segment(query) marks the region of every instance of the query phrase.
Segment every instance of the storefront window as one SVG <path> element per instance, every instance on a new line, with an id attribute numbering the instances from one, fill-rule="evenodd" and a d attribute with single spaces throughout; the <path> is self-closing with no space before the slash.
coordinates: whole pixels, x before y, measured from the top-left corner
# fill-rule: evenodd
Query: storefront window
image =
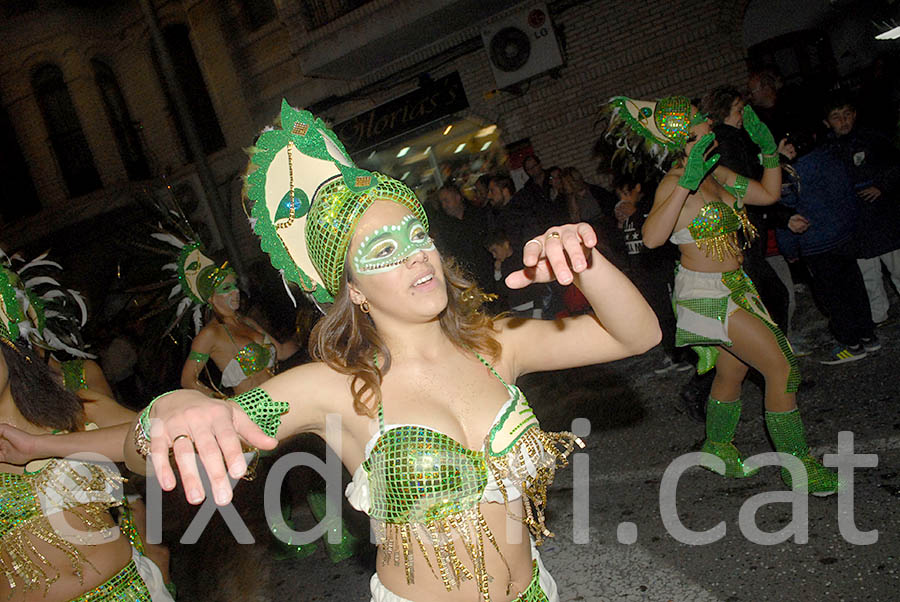
<path id="1" fill-rule="evenodd" d="M 435 201 L 438 188 L 448 183 L 456 184 L 468 199 L 475 198 L 475 181 L 484 174 L 492 175 L 502 170 L 506 160 L 504 146 L 500 139 L 501 132 L 497 126 L 474 117 L 462 117 L 449 117 L 423 127 L 373 148 L 354 153 L 354 159 L 357 164 L 366 169 L 380 172 L 403 181 L 413 190 L 422 201 Z"/>

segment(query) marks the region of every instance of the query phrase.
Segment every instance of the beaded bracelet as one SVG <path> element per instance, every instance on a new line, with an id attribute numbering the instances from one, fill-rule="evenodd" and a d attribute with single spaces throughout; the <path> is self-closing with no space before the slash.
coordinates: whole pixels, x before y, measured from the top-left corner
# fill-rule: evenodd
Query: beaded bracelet
<path id="1" fill-rule="evenodd" d="M 133 432 L 133 441 L 136 450 L 141 457 L 146 458 L 150 451 L 150 422 L 149 415 L 152 405 L 159 399 L 167 395 L 172 392 L 168 392 L 154 398 L 140 413 Z"/>
<path id="2" fill-rule="evenodd" d="M 765 168 L 775 168 L 780 167 L 781 163 L 779 154 L 770 155 L 766 155 L 760 154 L 760 161 L 761 165 Z"/>

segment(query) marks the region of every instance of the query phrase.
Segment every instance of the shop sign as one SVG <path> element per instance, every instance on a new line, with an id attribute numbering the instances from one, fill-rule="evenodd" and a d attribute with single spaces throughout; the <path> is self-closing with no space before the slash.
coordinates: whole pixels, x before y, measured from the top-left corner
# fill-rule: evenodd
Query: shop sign
<path id="1" fill-rule="evenodd" d="M 361 151 L 443 117 L 457 112 L 469 106 L 458 71 L 454 72 L 426 86 L 404 95 L 337 125 L 333 129 L 350 153 Z"/>

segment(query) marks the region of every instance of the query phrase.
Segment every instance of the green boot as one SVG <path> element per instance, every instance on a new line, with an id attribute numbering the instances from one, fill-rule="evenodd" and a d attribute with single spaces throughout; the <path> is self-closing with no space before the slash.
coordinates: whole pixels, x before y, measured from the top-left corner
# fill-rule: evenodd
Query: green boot
<path id="1" fill-rule="evenodd" d="M 725 476 L 729 478 L 743 478 L 751 476 L 757 473 L 759 469 L 747 469 L 743 463 L 743 457 L 732 443 L 733 438 L 741 413 L 741 399 L 731 402 L 723 402 L 710 397 L 707 404 L 706 427 L 707 438 L 700 451 L 716 456 L 725 462 Z M 709 459 L 703 459 L 700 464 L 705 468 L 718 473 Z"/>
<path id="2" fill-rule="evenodd" d="M 801 460 L 806 470 L 806 482 L 792 483 L 790 472 L 783 466 L 781 470 L 782 479 L 787 486 L 798 491 L 804 491 L 816 496 L 826 496 L 837 492 L 839 485 L 837 474 L 826 468 L 811 456 L 805 438 L 804 429 L 799 412 L 796 408 L 788 412 L 766 412 L 766 423 L 777 452 L 789 453 Z"/>
<path id="3" fill-rule="evenodd" d="M 291 534 L 286 535 L 286 541 L 278 537 L 280 534 L 277 527 L 269 525 L 270 532 L 275 536 L 277 548 L 275 552 L 275 556 L 278 560 L 297 559 L 303 559 L 313 554 L 316 550 L 316 545 L 315 541 L 307 543 L 293 543 Z M 295 526 L 291 516 L 291 510 L 290 506 L 282 505 L 282 514 L 286 526 L 291 530 L 295 530 Z"/>
<path id="4" fill-rule="evenodd" d="M 329 556 L 333 563 L 337 563 L 354 555 L 358 541 L 347 529 L 342 518 L 334 517 L 326 517 L 326 498 L 323 492 L 310 492 L 307 496 L 307 500 L 314 517 L 321 522 L 325 517 L 328 522 L 326 526 L 327 531 L 323 539 Z M 341 534 L 341 542 L 334 544 L 330 543 L 329 537 L 332 532 Z"/>

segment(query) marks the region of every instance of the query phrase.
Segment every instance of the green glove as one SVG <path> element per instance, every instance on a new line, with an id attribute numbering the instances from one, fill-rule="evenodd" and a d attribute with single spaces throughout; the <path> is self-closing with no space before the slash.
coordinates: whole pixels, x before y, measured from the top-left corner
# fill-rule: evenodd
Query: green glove
<path id="1" fill-rule="evenodd" d="M 696 190 L 705 176 L 713 167 L 718 161 L 721 155 L 717 154 L 705 160 L 705 155 L 715 139 L 715 135 L 711 132 L 702 137 L 695 144 L 691 150 L 684 168 L 684 173 L 678 181 L 679 185 L 692 191 Z"/>
<path id="2" fill-rule="evenodd" d="M 759 118 L 750 105 L 745 105 L 743 112 L 743 126 L 752 140 L 760 149 L 763 155 L 774 155 L 777 150 L 777 146 L 770 130 Z"/>

